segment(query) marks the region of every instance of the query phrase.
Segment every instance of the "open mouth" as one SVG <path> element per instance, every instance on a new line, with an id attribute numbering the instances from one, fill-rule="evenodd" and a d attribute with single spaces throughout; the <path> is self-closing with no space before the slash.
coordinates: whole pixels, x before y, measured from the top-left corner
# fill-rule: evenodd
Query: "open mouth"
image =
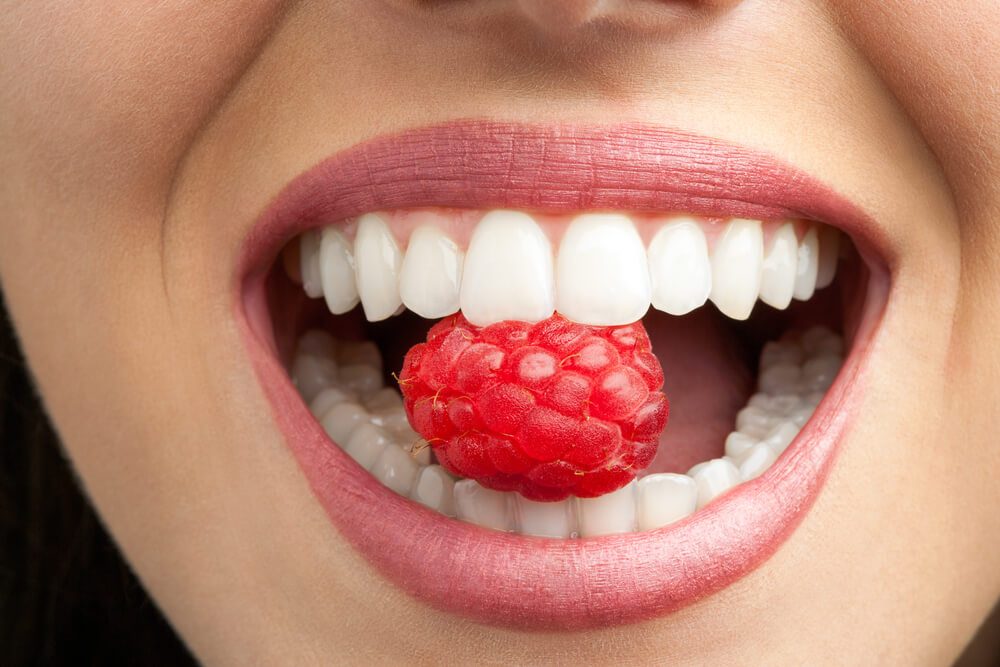
<path id="1" fill-rule="evenodd" d="M 799 522 L 818 492 L 861 395 L 864 365 L 889 288 L 876 230 L 850 204 L 772 160 L 717 142 L 646 127 L 576 130 L 461 122 L 380 139 L 335 156 L 289 185 L 256 227 L 239 274 L 241 303 L 253 360 L 291 448 L 335 525 L 374 565 L 403 588 L 439 607 L 489 622 L 526 627 L 572 628 L 633 621 L 678 608 L 735 580 L 766 559 Z M 505 322 L 538 323 L 553 315 L 596 328 L 643 324 L 662 370 L 671 414 L 653 457 L 610 491 L 537 499 L 481 481 L 411 423 L 398 386 L 405 353 L 424 340 L 435 322 L 460 314 L 476 327 Z M 549 380 L 554 407 L 570 389 Z M 512 447 L 534 436 L 509 425 Z M 569 352 L 556 370 L 574 371 Z M 596 467 L 574 473 L 584 477 L 605 472 Z M 488 462 L 507 472 L 509 458 Z M 697 149 L 697 164 L 684 161 Z"/>

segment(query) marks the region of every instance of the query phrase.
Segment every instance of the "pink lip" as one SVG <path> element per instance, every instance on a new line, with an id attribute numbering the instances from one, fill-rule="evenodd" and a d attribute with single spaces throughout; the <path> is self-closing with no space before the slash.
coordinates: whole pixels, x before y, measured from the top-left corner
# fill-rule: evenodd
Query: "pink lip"
<path id="1" fill-rule="evenodd" d="M 763 563 L 793 531 L 817 497 L 861 401 L 868 362 L 888 290 L 886 259 L 893 259 L 883 233 L 852 204 L 809 176 L 769 157 L 729 143 L 653 126 L 538 126 L 464 120 L 379 138 L 342 151 L 292 181 L 269 206 L 247 240 L 238 277 L 242 281 L 236 308 L 250 356 L 290 448 L 335 527 L 387 579 L 430 605 L 487 623 L 530 629 L 575 629 L 627 623 L 662 615 L 718 591 Z M 294 390 L 275 353 L 263 288 L 264 277 L 281 244 L 303 229 L 369 211 L 432 205 L 475 208 L 656 210 L 757 218 L 806 217 L 834 224 L 850 234 L 871 268 L 865 312 L 851 353 L 839 377 L 810 422 L 773 468 L 683 521 L 655 531 L 590 539 L 554 540 L 501 533 L 446 518 L 388 490 L 331 443 Z"/>

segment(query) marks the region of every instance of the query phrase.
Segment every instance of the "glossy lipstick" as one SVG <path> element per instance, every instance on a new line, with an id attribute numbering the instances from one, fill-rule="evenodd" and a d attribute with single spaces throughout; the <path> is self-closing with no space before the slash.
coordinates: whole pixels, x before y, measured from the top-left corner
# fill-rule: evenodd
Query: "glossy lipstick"
<path id="1" fill-rule="evenodd" d="M 238 275 L 237 311 L 251 358 L 285 440 L 336 529 L 385 577 L 414 596 L 438 608 L 492 624 L 535 629 L 575 629 L 633 622 L 676 610 L 737 580 L 768 558 L 800 522 L 818 494 L 861 401 L 867 364 L 888 290 L 887 265 L 893 264 L 884 235 L 859 209 L 811 177 L 769 157 L 732 144 L 656 126 L 540 126 L 464 120 L 378 138 L 340 152 L 293 180 L 271 203 L 248 237 Z M 390 491 L 330 442 L 299 397 L 277 357 L 264 292 L 265 275 L 282 245 L 300 231 L 370 211 L 416 207 L 507 208 L 557 212 L 588 210 L 687 212 L 711 216 L 804 217 L 836 226 L 850 234 L 870 269 L 865 306 L 852 350 L 838 378 L 797 439 L 764 475 L 740 486 L 681 522 L 654 531 L 596 538 L 557 540 L 492 531 L 445 517 Z"/>

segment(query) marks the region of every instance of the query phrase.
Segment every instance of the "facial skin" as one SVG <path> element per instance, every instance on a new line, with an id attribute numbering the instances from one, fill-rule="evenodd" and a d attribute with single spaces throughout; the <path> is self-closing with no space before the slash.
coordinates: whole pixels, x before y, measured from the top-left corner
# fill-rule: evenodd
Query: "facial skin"
<path id="1" fill-rule="evenodd" d="M 90 497 L 154 597 L 200 660 L 225 664 L 392 660 L 433 662 L 660 661 L 681 664 L 745 663 L 944 664 L 955 658 L 1000 595 L 999 449 L 996 444 L 1000 309 L 1000 66 L 1000 6 L 991 0 L 938 3 L 797 0 L 662 4 L 569 1 L 429 3 L 395 0 L 118 3 L 32 2 L 8 7 L 0 20 L 0 279 L 42 395 Z M 423 606 L 382 579 L 332 529 L 278 433 L 230 312 L 239 247 L 266 203 L 295 175 L 336 151 L 386 132 L 469 116 L 533 122 L 652 122 L 732 141 L 776 155 L 823 180 L 866 210 L 884 228 L 894 250 L 892 293 L 864 407 L 814 508 L 776 555 L 747 577 L 699 603 L 651 622 L 572 634 L 525 633 L 474 624 Z M 599 13 L 628 19 L 614 30 Z"/>

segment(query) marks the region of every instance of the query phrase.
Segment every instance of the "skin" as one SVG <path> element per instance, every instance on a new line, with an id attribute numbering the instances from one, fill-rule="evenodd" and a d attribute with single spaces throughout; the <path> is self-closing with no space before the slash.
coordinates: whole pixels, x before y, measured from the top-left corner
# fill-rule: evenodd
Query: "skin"
<path id="1" fill-rule="evenodd" d="M 411 0 L 320 2 L 58 2 L 9 3 L 0 17 L 0 280 L 42 395 L 88 493 L 131 563 L 197 657 L 218 664 L 393 661 L 526 662 L 546 661 L 813 664 L 947 664 L 962 650 L 1000 595 L 999 450 L 997 446 L 1000 301 L 1000 74 L 1000 6 L 992 0 L 944 3 L 797 0 L 664 4 L 662 17 L 627 3 L 583 1 L 418 3 Z M 533 121 L 656 122 L 745 144 L 781 156 L 859 203 L 885 228 L 895 250 L 893 290 L 864 410 L 812 512 L 774 557 L 736 585 L 679 612 L 647 623 L 576 634 L 528 634 L 478 625 L 429 609 L 378 578 L 331 528 L 278 433 L 229 313 L 238 248 L 264 204 L 296 174 L 333 152 L 384 132 L 463 116 Z M 632 22 L 616 32 L 600 22 L 600 12 L 627 12 Z"/>

